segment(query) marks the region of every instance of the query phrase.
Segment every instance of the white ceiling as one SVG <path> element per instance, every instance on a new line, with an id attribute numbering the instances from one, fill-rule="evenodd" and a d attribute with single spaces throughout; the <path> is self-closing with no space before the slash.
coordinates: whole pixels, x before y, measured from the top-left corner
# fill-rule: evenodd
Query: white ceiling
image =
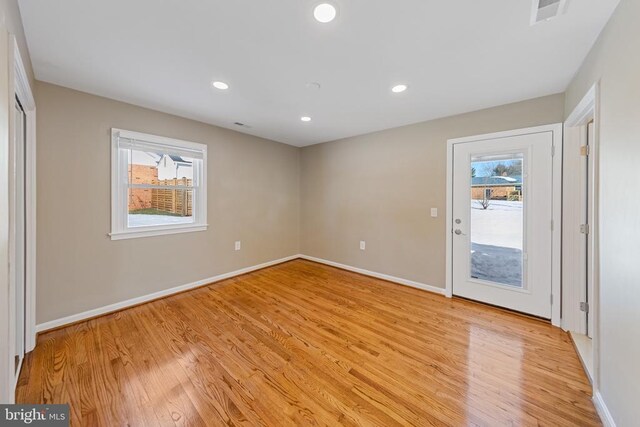
<path id="1" fill-rule="evenodd" d="M 338 18 L 329 24 L 320 24 L 313 19 L 314 0 L 19 0 L 20 8 L 37 79 L 52 83 L 221 126 L 298 146 L 308 145 L 564 91 L 617 4 L 618 0 L 571 0 L 567 15 L 530 27 L 531 0 L 329 0 L 338 7 Z M 401 94 L 391 94 L 390 87 L 397 83 L 408 83 L 409 90 Z M 212 80 L 226 81 L 231 87 L 225 93 L 211 87 Z M 308 82 L 320 82 L 321 90 L 306 87 Z M 251 125 L 250 130 L 233 125 L 237 121 Z M 304 114 L 312 117 L 310 124 L 299 121 Z"/>

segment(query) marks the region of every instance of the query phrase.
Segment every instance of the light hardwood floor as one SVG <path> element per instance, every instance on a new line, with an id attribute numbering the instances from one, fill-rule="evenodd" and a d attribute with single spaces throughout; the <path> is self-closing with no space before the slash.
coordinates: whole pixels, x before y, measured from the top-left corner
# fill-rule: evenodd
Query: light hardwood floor
<path id="1" fill-rule="evenodd" d="M 98 426 L 205 425 L 375 425 L 382 426 L 405 425 L 519 425 L 600 425 L 590 398 L 590 387 L 568 335 L 546 323 L 467 301 L 443 297 L 307 261 L 297 260 L 40 335 L 36 350 L 27 357 L 17 391 L 17 401 L 33 403 L 71 403 L 72 425 Z"/>

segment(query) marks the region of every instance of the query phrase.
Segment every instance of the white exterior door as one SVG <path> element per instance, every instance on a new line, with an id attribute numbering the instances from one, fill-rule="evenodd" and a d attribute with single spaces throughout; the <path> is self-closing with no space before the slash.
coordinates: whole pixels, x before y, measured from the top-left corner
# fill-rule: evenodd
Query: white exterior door
<path id="1" fill-rule="evenodd" d="M 552 276 L 553 160 L 553 132 L 538 132 L 513 136 L 457 143 L 453 147 L 452 226 L 452 290 L 455 295 L 550 319 L 551 315 Z"/>

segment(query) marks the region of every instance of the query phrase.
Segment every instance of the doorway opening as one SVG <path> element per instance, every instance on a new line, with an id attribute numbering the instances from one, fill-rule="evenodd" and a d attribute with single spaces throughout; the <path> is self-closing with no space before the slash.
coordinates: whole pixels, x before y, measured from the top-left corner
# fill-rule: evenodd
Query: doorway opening
<path id="1" fill-rule="evenodd" d="M 568 172 L 563 179 L 563 189 L 565 196 L 563 202 L 563 306 L 562 327 L 570 333 L 585 369 L 591 381 L 595 384 L 596 359 L 598 292 L 597 235 L 598 229 L 597 225 L 598 205 L 597 188 L 598 165 L 597 161 L 598 145 L 597 100 L 597 84 L 586 95 L 567 120 L 564 127 L 565 139 L 564 166 Z"/>

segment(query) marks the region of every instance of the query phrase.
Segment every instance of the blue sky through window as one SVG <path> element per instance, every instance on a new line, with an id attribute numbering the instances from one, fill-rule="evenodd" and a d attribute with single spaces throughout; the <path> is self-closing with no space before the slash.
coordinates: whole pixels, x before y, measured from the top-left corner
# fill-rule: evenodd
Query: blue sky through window
<path id="1" fill-rule="evenodd" d="M 514 159 L 512 160 L 481 161 L 472 162 L 471 165 L 472 169 L 475 169 L 475 177 L 487 177 L 495 175 L 494 170 L 497 166 L 501 164 L 507 167 L 512 166 L 522 166 L 522 159 Z"/>

